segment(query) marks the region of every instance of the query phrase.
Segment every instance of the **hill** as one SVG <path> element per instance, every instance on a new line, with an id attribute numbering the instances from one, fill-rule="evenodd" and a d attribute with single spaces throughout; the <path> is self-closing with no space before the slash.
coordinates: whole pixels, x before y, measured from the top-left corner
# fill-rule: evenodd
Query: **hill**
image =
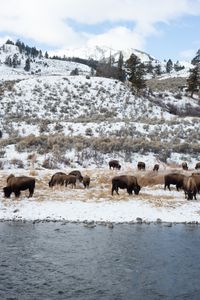
<path id="1" fill-rule="evenodd" d="M 186 68 L 184 72 L 185 76 L 181 77 L 179 72 L 175 74 L 177 86 L 172 74 L 167 77 L 159 76 L 146 82 L 151 87 L 139 96 L 134 95 L 128 84 L 109 78 L 91 76 L 91 68 L 83 64 L 60 60 L 54 60 L 43 57 L 30 57 L 31 71 L 25 72 L 24 67 L 28 56 L 20 52 L 17 46 L 5 44 L 0 50 L 0 108 L 1 114 L 0 129 L 3 136 L 0 140 L 1 168 L 29 167 L 31 154 L 36 153 L 38 166 L 48 168 L 61 167 L 65 165 L 75 166 L 80 165 L 105 165 L 111 157 L 130 162 L 143 159 L 151 164 L 157 161 L 179 163 L 183 160 L 188 160 L 193 164 L 199 157 L 199 139 L 198 139 L 200 108 L 198 97 L 190 98 L 183 87 L 185 83 Z M 14 67 L 5 64 L 9 56 L 12 62 L 15 56 L 21 62 Z M 138 51 L 145 59 L 154 60 L 150 55 Z M 72 76 L 74 69 L 78 69 L 77 76 Z M 175 88 L 170 86 L 174 84 Z"/>

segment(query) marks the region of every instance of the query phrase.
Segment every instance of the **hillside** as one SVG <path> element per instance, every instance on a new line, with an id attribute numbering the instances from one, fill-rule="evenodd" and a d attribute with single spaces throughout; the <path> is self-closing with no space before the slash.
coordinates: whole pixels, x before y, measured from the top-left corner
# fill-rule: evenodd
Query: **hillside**
<path id="1" fill-rule="evenodd" d="M 157 78 L 149 80 L 149 85 L 151 89 L 139 97 L 133 94 L 129 86 L 117 80 L 106 78 L 90 76 L 91 71 L 88 66 L 72 62 L 42 58 L 32 58 L 30 72 L 24 71 L 24 65 L 27 58 L 20 53 L 15 45 L 6 45 L 0 52 L 0 107 L 1 115 L 0 128 L 2 135 L 0 142 L 1 168 L 7 168 L 23 166 L 27 168 L 30 162 L 28 158 L 31 154 L 36 153 L 38 166 L 51 168 L 66 165 L 88 165 L 92 164 L 105 165 L 112 156 L 131 163 L 139 159 L 148 160 L 152 163 L 156 161 L 179 163 L 183 160 L 189 160 L 193 165 L 195 160 L 199 160 L 199 142 L 198 133 L 200 129 L 199 116 L 200 109 L 199 100 L 189 98 L 184 89 L 180 90 L 179 77 L 184 86 L 186 78 L 177 76 L 177 86 L 173 78 Z M 15 54 L 20 58 L 21 64 L 15 68 L 4 65 L 7 56 Z M 74 76 L 70 75 L 72 70 L 78 68 L 78 75 Z M 175 87 L 171 88 L 169 84 L 170 80 Z"/>

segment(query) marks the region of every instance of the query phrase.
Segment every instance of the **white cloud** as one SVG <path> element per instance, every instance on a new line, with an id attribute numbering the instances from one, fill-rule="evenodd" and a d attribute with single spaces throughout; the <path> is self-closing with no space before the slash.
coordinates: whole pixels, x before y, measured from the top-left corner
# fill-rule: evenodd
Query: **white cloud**
<path id="1" fill-rule="evenodd" d="M 156 22 L 169 22 L 185 15 L 200 15 L 200 0 L 170 0 L 166 1 L 154 0 L 67 0 L 47 0 L 43 1 L 39 0 L 7 0 L 1 3 L 0 18 L 0 24 L 1 32 L 8 32 L 10 36 L 19 36 L 23 38 L 35 40 L 38 43 L 42 43 L 47 44 L 50 50 L 53 47 L 59 48 L 72 47 L 77 47 L 86 45 L 97 44 L 101 45 L 104 43 L 114 47 L 130 47 L 143 49 L 147 38 L 153 34 L 159 34 L 155 29 Z M 83 30 L 77 31 L 69 26 L 67 22 L 69 18 L 83 24 L 97 25 L 104 22 L 111 22 L 113 27 L 99 34 L 94 35 Z M 124 25 L 125 21 L 134 22 L 133 28 Z M 123 26 L 113 25 L 123 21 Z"/>

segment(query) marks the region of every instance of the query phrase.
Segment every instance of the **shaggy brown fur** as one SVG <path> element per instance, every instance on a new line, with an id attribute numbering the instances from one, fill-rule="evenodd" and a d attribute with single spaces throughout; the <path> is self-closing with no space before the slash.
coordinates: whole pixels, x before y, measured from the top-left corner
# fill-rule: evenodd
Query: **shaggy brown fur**
<path id="1" fill-rule="evenodd" d="M 143 162 L 138 162 L 137 166 L 138 170 L 145 170 L 145 163 Z"/>
<path id="2" fill-rule="evenodd" d="M 137 179 L 135 176 L 121 175 L 122 176 L 117 176 L 112 179 L 112 189 L 111 193 L 113 196 L 114 190 L 119 196 L 118 190 L 119 188 L 123 189 L 127 189 L 127 191 L 129 195 L 132 194 L 133 189 L 136 195 L 138 195 L 141 188 L 138 184 Z"/>
<path id="3" fill-rule="evenodd" d="M 182 174 L 176 173 L 171 173 L 166 175 L 164 177 L 164 190 L 165 188 L 165 191 L 167 186 L 170 191 L 171 191 L 170 186 L 170 184 L 175 185 L 176 185 L 176 188 L 178 192 L 180 188 L 183 188 L 183 183 L 184 179 L 186 176 Z"/>
<path id="4" fill-rule="evenodd" d="M 90 177 L 86 175 L 86 176 L 83 177 L 83 184 L 85 188 L 89 188 L 90 182 Z"/>
<path id="5" fill-rule="evenodd" d="M 109 161 L 109 166 L 110 170 L 111 168 L 120 170 L 121 169 L 121 165 L 120 165 L 118 160 L 113 160 Z"/>
<path id="6" fill-rule="evenodd" d="M 20 176 L 16 177 L 12 174 L 8 176 L 7 181 L 7 186 L 3 188 L 4 196 L 8 199 L 13 192 L 15 195 L 15 197 L 19 197 L 21 193 L 21 191 L 27 190 L 28 188 L 29 192 L 29 197 L 32 197 L 35 187 L 35 179 L 31 177 L 25 176 Z"/>
<path id="7" fill-rule="evenodd" d="M 195 200 L 197 200 L 196 198 L 197 188 L 195 180 L 195 177 L 191 176 L 190 177 L 186 177 L 184 180 L 184 186 L 185 196 L 187 196 L 187 200 L 193 200 L 193 196 Z"/>

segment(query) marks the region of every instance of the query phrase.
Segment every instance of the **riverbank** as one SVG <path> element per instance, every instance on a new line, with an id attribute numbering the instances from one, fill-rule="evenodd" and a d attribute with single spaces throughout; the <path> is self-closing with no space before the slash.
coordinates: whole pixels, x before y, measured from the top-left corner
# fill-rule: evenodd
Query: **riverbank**
<path id="1" fill-rule="evenodd" d="M 197 194 L 197 200 L 190 201 L 186 200 L 183 191 L 177 192 L 172 185 L 172 191 L 164 191 L 163 186 L 163 182 L 164 174 L 174 171 L 170 169 L 166 170 L 162 170 L 157 174 L 148 171 L 140 173 L 128 167 L 126 170 L 118 171 L 112 171 L 105 169 L 85 169 L 81 170 L 82 174 L 91 176 L 91 184 L 89 189 L 84 189 L 83 184 L 78 184 L 75 190 L 70 187 L 53 189 L 49 188 L 48 183 L 51 177 L 56 171 L 42 170 L 36 170 L 33 175 L 36 179 L 36 186 L 33 198 L 27 198 L 27 192 L 22 192 L 20 198 L 16 200 L 13 194 L 10 199 L 5 199 L 1 191 L 0 210 L 0 221 L 9 220 L 42 221 L 90 222 L 94 221 L 95 223 L 102 222 L 124 223 L 128 222 L 132 223 L 143 222 L 174 222 L 178 223 L 191 222 L 200 222 L 200 196 Z M 129 196 L 125 190 L 119 190 L 120 195 L 111 196 L 111 181 L 112 177 L 119 174 L 129 174 L 136 175 L 142 187 L 139 195 L 134 195 Z M 18 175 L 30 175 L 29 170 L 17 170 L 1 171 L 0 176 L 1 189 L 5 184 L 7 176 L 11 173 Z M 183 172 L 181 169 L 177 172 Z M 189 171 L 186 175 L 190 175 Z"/>

